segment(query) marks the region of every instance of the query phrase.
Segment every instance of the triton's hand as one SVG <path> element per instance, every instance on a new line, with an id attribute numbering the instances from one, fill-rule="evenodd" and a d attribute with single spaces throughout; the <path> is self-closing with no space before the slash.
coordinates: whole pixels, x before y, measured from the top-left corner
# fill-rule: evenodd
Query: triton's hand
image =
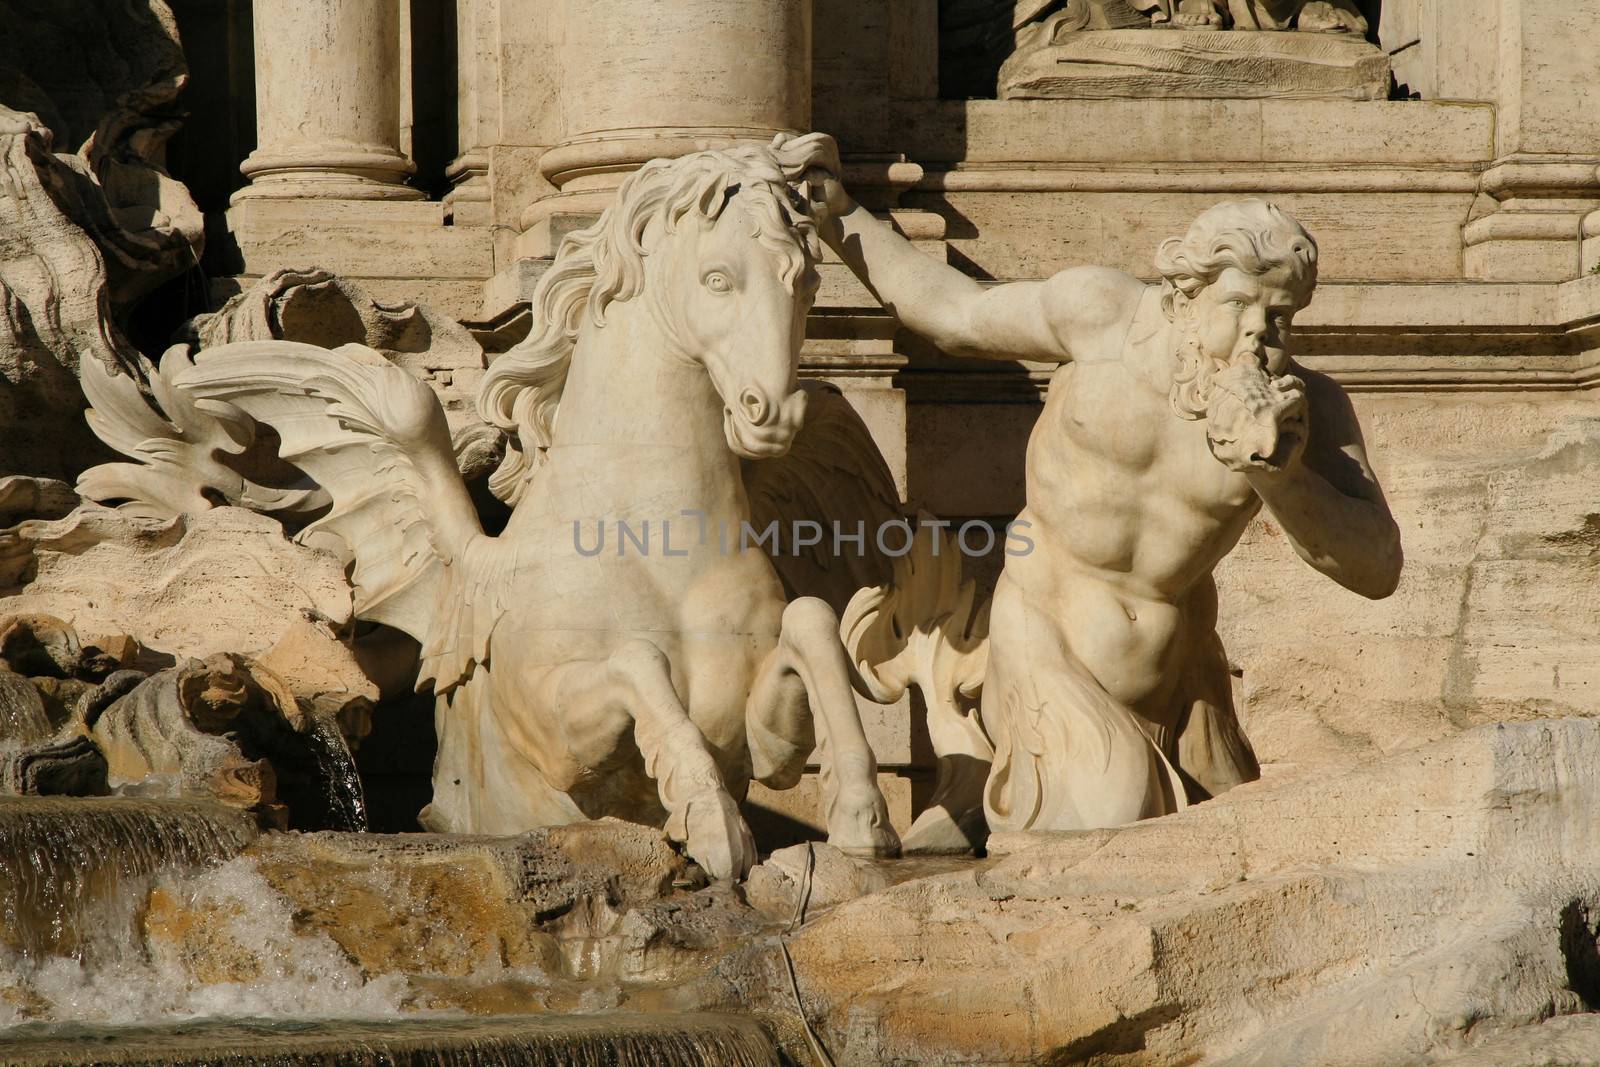
<path id="1" fill-rule="evenodd" d="M 809 203 L 812 215 L 825 239 L 833 227 L 829 224 L 854 206 L 841 181 L 842 169 L 837 145 L 832 136 L 824 133 L 811 133 L 800 136 L 778 135 L 773 144 L 789 180 L 802 182 L 801 194 Z"/>
<path id="2" fill-rule="evenodd" d="M 1283 471 L 1300 462 L 1308 437 L 1308 412 L 1303 381 L 1292 376 L 1271 377 L 1254 359 L 1245 359 L 1218 372 L 1212 383 L 1212 394 L 1207 413 L 1208 444 L 1214 456 L 1230 469 L 1241 473 Z"/>

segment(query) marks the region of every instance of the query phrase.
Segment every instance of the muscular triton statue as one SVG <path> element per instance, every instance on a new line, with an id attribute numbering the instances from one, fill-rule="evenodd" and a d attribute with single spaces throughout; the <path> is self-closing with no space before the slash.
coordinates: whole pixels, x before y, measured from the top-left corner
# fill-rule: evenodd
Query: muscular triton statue
<path id="1" fill-rule="evenodd" d="M 990 830 L 1104 827 L 1168 813 L 1259 776 L 1257 761 L 1235 718 L 1225 658 L 1216 629 L 1217 595 L 1211 572 L 1264 504 L 1304 561 L 1355 593 L 1378 600 L 1396 589 L 1402 560 L 1398 529 L 1367 459 L 1358 422 L 1346 395 L 1330 378 L 1296 365 L 1289 354 L 1293 317 L 1310 302 L 1316 282 L 1318 246 L 1293 218 L 1259 199 L 1221 204 L 1201 214 L 1185 236 L 1164 242 L 1155 262 L 1163 281 L 1148 285 L 1116 269 L 1074 266 L 1048 279 L 986 286 L 922 253 L 851 200 L 837 181 L 817 175 L 812 196 L 825 203 L 824 238 L 901 322 L 953 355 L 1060 363 L 1027 449 L 1025 510 L 1033 552 L 1007 558 L 993 600 L 980 715 L 996 751 L 983 799 Z M 822 166 L 839 173 L 832 143 L 814 134 Z"/>

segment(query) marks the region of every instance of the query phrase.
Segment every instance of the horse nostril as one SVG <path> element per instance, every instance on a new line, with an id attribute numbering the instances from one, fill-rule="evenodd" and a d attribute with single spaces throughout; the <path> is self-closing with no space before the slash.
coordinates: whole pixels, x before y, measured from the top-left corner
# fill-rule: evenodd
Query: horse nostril
<path id="1" fill-rule="evenodd" d="M 747 389 L 741 393 L 739 398 L 743 413 L 749 422 L 756 426 L 761 426 L 765 421 L 768 410 L 768 406 L 764 398 L 755 389 Z"/>

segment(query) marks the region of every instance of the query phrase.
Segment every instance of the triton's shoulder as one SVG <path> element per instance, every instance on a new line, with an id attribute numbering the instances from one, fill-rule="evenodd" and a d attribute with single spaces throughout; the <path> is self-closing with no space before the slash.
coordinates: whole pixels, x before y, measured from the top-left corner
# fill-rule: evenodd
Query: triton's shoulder
<path id="1" fill-rule="evenodd" d="M 1091 266 L 1067 268 L 1047 280 L 1044 300 L 1046 311 L 1054 322 L 1071 330 L 1108 327 L 1127 322 L 1136 311 L 1150 286 L 1125 272 L 1111 268 Z"/>

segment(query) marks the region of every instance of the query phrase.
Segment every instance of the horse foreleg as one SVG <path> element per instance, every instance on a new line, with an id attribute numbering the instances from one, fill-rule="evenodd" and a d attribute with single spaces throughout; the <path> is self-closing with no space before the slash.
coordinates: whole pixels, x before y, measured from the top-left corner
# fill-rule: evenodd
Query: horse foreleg
<path id="1" fill-rule="evenodd" d="M 784 611 L 778 644 L 760 669 L 745 709 L 754 776 L 764 783 L 783 789 L 797 782 L 816 735 L 821 763 L 821 783 L 829 843 L 848 853 L 881 857 L 899 855 L 900 842 L 891 825 L 884 798 L 877 784 L 877 762 L 866 737 L 852 691 L 848 655 L 838 636 L 838 617 L 821 599 L 807 597 L 792 601 Z"/>
<path id="2" fill-rule="evenodd" d="M 659 649 L 645 641 L 629 641 L 604 660 L 565 664 L 553 671 L 547 682 L 549 705 L 558 715 L 574 760 L 590 768 L 602 767 L 614 757 L 618 738 L 631 720 L 634 739 L 669 817 L 665 828 L 670 838 L 685 844 L 688 854 L 714 878 L 742 878 L 756 861 L 754 840 L 726 788 L 703 735 L 689 717 L 672 684 L 669 660 Z"/>

